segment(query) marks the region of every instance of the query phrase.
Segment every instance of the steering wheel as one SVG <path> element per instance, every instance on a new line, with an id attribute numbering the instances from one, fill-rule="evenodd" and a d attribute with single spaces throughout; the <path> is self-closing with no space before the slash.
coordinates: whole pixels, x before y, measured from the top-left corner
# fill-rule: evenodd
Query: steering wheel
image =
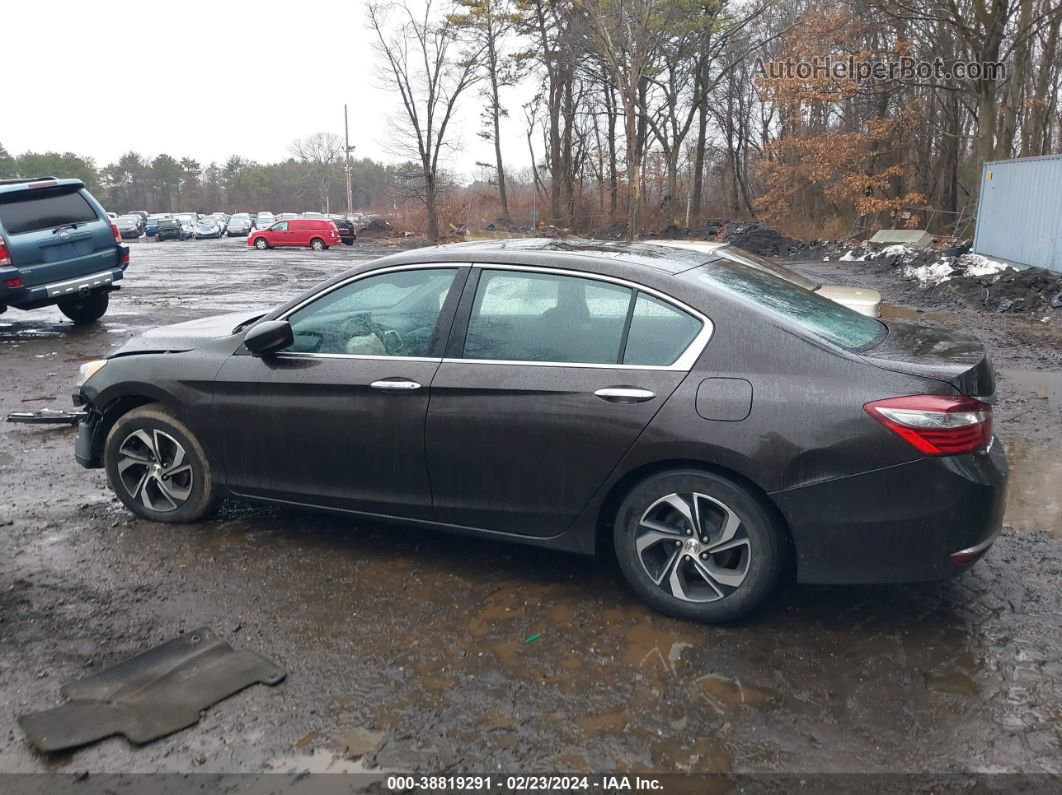
<path id="1" fill-rule="evenodd" d="M 344 321 L 339 328 L 340 335 L 345 339 L 366 336 L 370 334 L 375 335 L 388 354 L 400 354 L 404 349 L 405 343 L 401 335 L 393 329 L 386 329 L 366 314 L 360 314 L 351 317 Z"/>

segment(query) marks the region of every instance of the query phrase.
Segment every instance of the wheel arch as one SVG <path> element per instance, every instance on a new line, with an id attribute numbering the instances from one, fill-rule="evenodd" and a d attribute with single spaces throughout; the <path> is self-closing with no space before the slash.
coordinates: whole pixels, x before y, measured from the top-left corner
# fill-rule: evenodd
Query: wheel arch
<path id="1" fill-rule="evenodd" d="M 95 428 L 92 439 L 92 455 L 102 461 L 103 448 L 107 437 L 114 425 L 122 416 L 137 408 L 147 405 L 159 405 L 177 414 L 174 401 L 167 395 L 149 387 L 144 389 L 138 389 L 111 396 L 104 400 L 100 415 L 100 419 Z"/>
<path id="2" fill-rule="evenodd" d="M 626 473 L 611 486 L 601 503 L 596 524 L 595 551 L 597 555 L 614 555 L 612 532 L 619 508 L 627 494 L 639 483 L 650 477 L 665 472 L 679 470 L 696 470 L 720 476 L 732 481 L 745 489 L 762 504 L 784 536 L 787 562 L 795 561 L 795 549 L 791 529 L 783 513 L 765 490 L 752 480 L 733 469 L 707 461 L 687 458 L 671 458 L 645 463 Z"/>

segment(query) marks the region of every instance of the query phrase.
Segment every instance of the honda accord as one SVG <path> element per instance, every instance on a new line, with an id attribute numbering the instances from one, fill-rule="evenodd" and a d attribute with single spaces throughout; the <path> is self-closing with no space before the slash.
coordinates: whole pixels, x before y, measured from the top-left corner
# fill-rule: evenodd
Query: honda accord
<path id="1" fill-rule="evenodd" d="M 710 254 L 649 245 L 562 240 L 510 240 L 460 244 L 402 252 L 350 269 L 273 310 L 200 319 L 147 332 L 101 360 L 83 365 L 76 400 L 84 409 L 74 452 L 81 465 L 105 468 L 110 485 L 131 512 L 164 523 L 198 521 L 223 497 L 318 509 L 590 554 L 612 551 L 632 589 L 663 613 L 704 622 L 735 618 L 763 601 L 787 566 L 808 583 L 862 583 L 934 580 L 959 572 L 985 553 L 1001 528 L 1007 470 L 1003 446 L 992 434 L 993 371 L 981 343 L 967 336 L 867 317 L 776 275 Z"/>

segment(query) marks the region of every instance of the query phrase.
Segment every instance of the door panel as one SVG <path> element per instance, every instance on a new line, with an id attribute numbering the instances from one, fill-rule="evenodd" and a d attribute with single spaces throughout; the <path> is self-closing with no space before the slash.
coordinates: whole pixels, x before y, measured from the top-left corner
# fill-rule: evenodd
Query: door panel
<path id="1" fill-rule="evenodd" d="M 215 404 L 218 424 L 224 435 L 226 481 L 236 493 L 415 519 L 432 519 L 431 494 L 426 470 L 424 432 L 430 384 L 438 368 L 467 270 L 456 265 L 381 269 L 330 287 L 286 315 L 295 341 L 280 354 L 257 357 L 242 349 L 227 362 L 217 376 Z"/>
<path id="2" fill-rule="evenodd" d="M 443 522 L 539 537 L 555 536 L 567 528 L 684 377 L 684 371 L 481 363 L 445 360 L 433 379 L 427 422 L 427 458 L 436 517 Z M 656 397 L 642 402 L 614 402 L 595 395 L 598 390 L 625 387 L 651 391 Z"/>
<path id="3" fill-rule="evenodd" d="M 397 358 L 368 359 L 283 355 L 267 358 L 239 355 L 232 357 L 219 374 L 215 405 L 220 423 L 226 435 L 225 458 L 229 486 L 238 493 L 374 513 L 431 519 L 431 495 L 424 463 L 424 420 L 428 402 L 428 388 L 439 362 Z M 392 380 L 422 384 L 420 389 L 382 390 L 371 386 L 374 382 Z"/>

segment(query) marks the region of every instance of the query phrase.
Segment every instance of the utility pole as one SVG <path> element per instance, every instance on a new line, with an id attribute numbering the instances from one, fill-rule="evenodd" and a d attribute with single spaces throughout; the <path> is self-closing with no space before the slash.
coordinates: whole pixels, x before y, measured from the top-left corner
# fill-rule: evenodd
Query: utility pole
<path id="1" fill-rule="evenodd" d="M 353 212 L 352 195 L 352 170 L 350 156 L 351 151 L 355 148 L 350 145 L 349 140 L 349 128 L 347 108 L 347 104 L 345 102 L 344 109 L 345 149 L 345 165 L 346 187 L 347 209 L 347 217 L 351 216 Z"/>

